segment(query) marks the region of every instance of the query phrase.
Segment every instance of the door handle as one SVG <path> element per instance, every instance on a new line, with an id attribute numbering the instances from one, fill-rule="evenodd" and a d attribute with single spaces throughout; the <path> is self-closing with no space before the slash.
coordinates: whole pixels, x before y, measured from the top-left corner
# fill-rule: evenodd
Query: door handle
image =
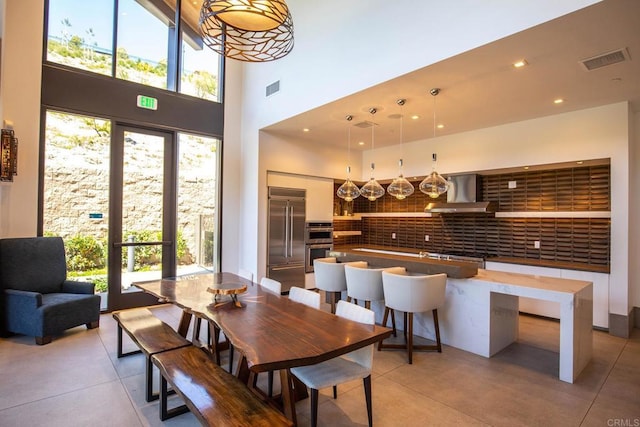
<path id="1" fill-rule="evenodd" d="M 289 208 L 288 204 L 286 204 L 284 210 L 285 210 L 284 217 L 285 228 L 284 249 L 284 257 L 287 258 L 288 256 L 288 250 L 289 246 L 288 243 L 290 238 L 289 235 L 290 234 L 288 217 L 289 215 Z"/>
<path id="2" fill-rule="evenodd" d="M 153 242 L 114 242 L 113 245 L 115 247 L 120 247 L 141 246 L 157 246 L 161 245 L 164 246 L 168 246 L 172 244 L 172 241 L 157 241 Z"/>
<path id="3" fill-rule="evenodd" d="M 279 267 L 272 267 L 271 270 L 274 271 L 288 270 L 293 269 L 297 269 L 304 268 L 304 265 L 302 264 L 297 264 L 295 265 Z"/>
<path id="4" fill-rule="evenodd" d="M 293 228 L 294 222 L 294 208 L 292 205 L 290 208 L 290 214 L 289 218 L 290 224 L 289 230 L 290 229 L 289 243 L 290 247 L 289 254 L 290 257 L 293 257 L 293 242 L 294 238 L 293 234 L 294 226 Z"/>

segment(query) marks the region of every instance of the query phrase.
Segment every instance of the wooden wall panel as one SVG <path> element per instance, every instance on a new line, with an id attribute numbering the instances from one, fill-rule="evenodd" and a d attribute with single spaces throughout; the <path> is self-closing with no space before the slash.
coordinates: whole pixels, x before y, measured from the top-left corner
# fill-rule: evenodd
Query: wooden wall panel
<path id="1" fill-rule="evenodd" d="M 434 217 L 366 217 L 359 221 L 337 221 L 333 224 L 336 230 L 362 230 L 362 236 L 342 238 L 335 243 L 380 245 L 384 246 L 413 248 L 433 252 L 486 257 L 508 257 L 582 264 L 602 267 L 609 265 L 610 249 L 610 220 L 606 218 L 497 218 L 489 214 L 457 214 Z M 610 165 L 602 165 L 554 170 L 523 172 L 482 176 L 482 194 L 484 200 L 497 202 L 501 212 L 610 211 Z M 353 212 L 422 212 L 427 202 L 435 201 L 417 190 L 419 182 L 414 182 L 417 191 L 407 199 L 399 201 L 387 194 L 373 203 L 361 197 L 353 202 Z M 516 181 L 517 187 L 513 190 L 508 188 L 509 181 Z M 541 241 L 540 248 L 534 248 L 534 241 Z M 446 202 L 445 194 L 436 201 Z M 429 236 L 429 242 L 424 241 L 425 235 Z M 396 233 L 396 239 L 392 239 L 392 233 Z"/>

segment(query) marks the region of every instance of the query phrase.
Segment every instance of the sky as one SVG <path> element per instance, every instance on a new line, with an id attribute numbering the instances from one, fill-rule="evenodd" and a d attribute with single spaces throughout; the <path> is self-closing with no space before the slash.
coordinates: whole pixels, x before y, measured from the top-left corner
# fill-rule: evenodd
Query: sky
<path id="1" fill-rule="evenodd" d="M 100 48 L 110 49 L 112 41 L 113 0 L 49 0 L 49 35 L 63 38 L 63 31 L 82 37 L 86 43 L 92 45 L 96 43 Z M 167 26 L 148 12 L 134 0 L 119 0 L 119 15 L 118 46 L 125 48 L 128 54 L 157 62 L 167 58 L 167 49 L 168 31 Z M 196 55 L 189 55 L 190 64 L 185 66 L 192 69 L 217 69 L 217 60 L 213 68 L 211 63 L 215 58 L 213 52 L 206 47 Z M 65 19 L 70 22 L 71 28 L 67 27 L 62 23 Z M 94 38 L 87 33 L 89 29 L 93 29 Z"/>

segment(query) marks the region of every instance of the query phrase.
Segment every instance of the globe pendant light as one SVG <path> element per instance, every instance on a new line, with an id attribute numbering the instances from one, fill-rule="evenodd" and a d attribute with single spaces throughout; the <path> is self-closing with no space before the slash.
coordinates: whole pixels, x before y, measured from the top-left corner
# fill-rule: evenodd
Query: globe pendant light
<path id="1" fill-rule="evenodd" d="M 427 195 L 432 198 L 437 198 L 448 190 L 448 181 L 443 178 L 436 170 L 436 160 L 437 158 L 435 152 L 432 155 L 432 172 L 421 182 L 419 187 L 421 191 Z"/>
<path id="2" fill-rule="evenodd" d="M 418 189 L 432 198 L 437 198 L 448 190 L 448 183 L 436 170 L 436 163 L 437 157 L 434 152 L 432 155 L 432 171 L 420 184 Z M 436 111 L 435 98 L 441 90 L 437 88 L 430 89 L 430 94 L 434 97 L 433 118 L 433 136 L 436 137 Z"/>
<path id="3" fill-rule="evenodd" d="M 351 171 L 350 160 L 350 133 L 351 127 L 349 124 L 348 131 L 348 156 L 347 177 L 346 181 L 338 188 L 336 195 L 348 202 L 350 202 L 360 196 L 360 191 L 358 187 L 353 182 L 350 175 Z M 354 118 L 349 114 L 345 119 L 349 122 Z"/>
<path id="4" fill-rule="evenodd" d="M 398 200 L 402 200 L 414 193 L 414 187 L 403 175 L 403 159 L 399 158 L 399 176 L 393 180 L 391 184 L 387 187 L 387 192 Z M 400 117 L 400 153 L 402 157 L 403 129 L 403 115 L 401 112 Z M 401 106 L 401 110 L 402 112 L 402 107 L 405 103 L 405 99 L 398 99 L 397 104 Z"/>
<path id="5" fill-rule="evenodd" d="M 368 200 L 373 201 L 383 196 L 385 192 L 384 188 L 375 180 L 374 175 L 375 167 L 375 163 L 371 162 L 371 177 L 369 181 L 360 189 L 360 194 L 368 199 Z M 369 111 L 372 117 L 372 156 L 374 152 L 374 130 L 375 124 L 373 121 L 373 116 L 378 111 L 374 108 L 371 108 Z"/>

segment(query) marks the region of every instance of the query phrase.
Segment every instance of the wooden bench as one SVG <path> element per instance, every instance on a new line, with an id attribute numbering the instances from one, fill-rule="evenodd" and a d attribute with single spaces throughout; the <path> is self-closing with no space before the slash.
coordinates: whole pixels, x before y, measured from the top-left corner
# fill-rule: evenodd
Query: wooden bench
<path id="1" fill-rule="evenodd" d="M 153 392 L 153 384 L 151 356 L 156 354 L 175 349 L 189 346 L 192 344 L 187 339 L 179 335 L 175 330 L 155 316 L 151 311 L 146 308 L 136 308 L 115 312 L 113 313 L 113 317 L 116 321 L 118 325 L 117 357 L 119 358 L 140 353 L 144 353 L 146 358 L 146 400 L 148 402 L 159 399 L 159 394 Z M 138 350 L 123 353 L 122 344 L 122 333 L 123 329 L 140 349 Z"/>
<path id="2" fill-rule="evenodd" d="M 237 378 L 224 370 L 203 350 L 194 346 L 190 346 L 155 354 L 150 358 L 159 369 L 161 374 L 160 401 L 160 417 L 163 421 L 174 416 L 184 413 L 190 410 L 203 425 L 228 426 L 236 427 L 241 426 L 253 427 L 260 426 L 293 426 L 292 421 L 287 419 L 282 412 L 261 399 Z M 171 409 L 167 407 L 168 383 L 186 403 Z"/>

